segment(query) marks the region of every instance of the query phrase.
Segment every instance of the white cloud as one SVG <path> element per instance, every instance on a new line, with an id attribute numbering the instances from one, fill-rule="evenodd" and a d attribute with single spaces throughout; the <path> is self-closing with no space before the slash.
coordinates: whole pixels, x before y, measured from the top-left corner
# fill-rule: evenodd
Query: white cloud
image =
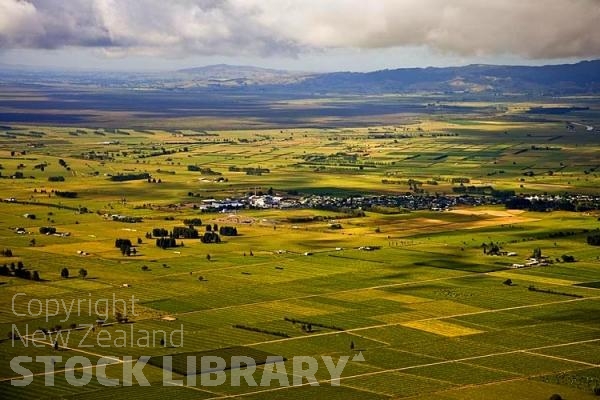
<path id="1" fill-rule="evenodd" d="M 8 0 L 0 0 L 0 47 L 9 47 L 18 44 L 28 45 L 27 40 L 23 40 L 27 29 L 30 29 L 31 34 L 26 36 L 40 36 L 44 34 L 42 29 L 37 22 L 37 11 L 33 5 L 27 2 Z"/>
<path id="2" fill-rule="evenodd" d="M 0 48 L 58 48 L 69 46 L 101 48 L 109 55 L 143 54 L 173 56 L 189 55 L 295 55 L 310 50 L 326 50 L 330 48 L 351 48 L 366 49 L 411 46 L 426 46 L 438 52 L 462 56 L 510 54 L 528 58 L 600 57 L 600 0 L 511 0 L 495 1 L 463 0 L 183 0 L 174 1 L 154 0 L 0 0 Z"/>
<path id="3" fill-rule="evenodd" d="M 600 55 L 600 0 L 517 0 L 488 1 L 474 0 L 378 0 L 374 1 L 352 0 L 321 0 L 287 1 L 267 0 L 276 16 L 270 15 L 268 22 L 270 27 L 279 26 L 285 35 L 314 46 L 376 48 L 424 45 L 439 51 L 463 55 L 513 54 L 533 58 L 551 58 Z M 257 0 L 258 4 L 266 0 Z"/>

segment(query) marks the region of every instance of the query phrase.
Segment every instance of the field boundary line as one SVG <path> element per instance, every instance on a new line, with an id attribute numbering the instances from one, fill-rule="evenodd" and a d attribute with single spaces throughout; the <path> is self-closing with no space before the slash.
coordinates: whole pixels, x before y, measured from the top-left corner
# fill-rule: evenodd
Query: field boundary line
<path id="1" fill-rule="evenodd" d="M 542 353 L 538 353 L 531 351 L 526 351 L 523 353 L 553 359 L 584 365 L 595 368 L 600 367 L 600 364 L 596 364 L 590 363 L 584 361 L 574 360 L 562 357 L 554 356 Z"/>
<path id="2" fill-rule="evenodd" d="M 428 367 L 442 365 L 464 362 L 497 356 L 523 353 L 527 353 L 533 351 L 579 344 L 591 343 L 600 341 L 600 339 L 591 339 L 589 340 L 579 341 L 538 347 L 526 349 L 515 350 L 493 353 L 489 354 L 435 362 L 404 367 L 387 369 L 348 376 L 332 379 L 327 379 L 317 380 L 318 384 L 351 379 L 368 376 L 379 375 L 392 372 L 399 372 Z M 245 397 L 251 395 L 300 387 L 311 385 L 307 382 L 299 385 L 293 386 L 278 387 L 265 390 L 226 396 L 211 398 L 206 400 L 213 400 L 229 398 Z M 516 379 L 518 380 L 527 378 L 526 377 Z"/>
<path id="3" fill-rule="evenodd" d="M 479 311 L 427 318 L 414 320 L 410 322 L 423 322 L 440 320 L 492 313 L 531 308 L 540 307 L 557 304 L 569 303 L 579 301 L 600 299 L 600 296 L 595 296 L 593 297 L 577 298 L 573 299 L 542 303 L 524 305 L 498 309 L 485 310 Z M 406 323 L 406 321 L 402 322 L 376 325 L 354 328 L 341 331 L 336 331 L 320 333 L 308 336 L 300 336 L 253 343 L 245 345 L 247 346 L 255 346 L 263 344 L 277 343 L 286 341 L 304 339 L 322 336 L 336 335 L 345 333 L 352 334 L 353 332 L 357 332 L 374 329 L 390 327 L 402 325 Z"/>
<path id="4" fill-rule="evenodd" d="M 199 310 L 190 311 L 174 314 L 175 315 L 187 315 L 202 312 L 224 310 L 244 306 L 252 306 L 269 303 L 290 301 L 291 300 L 302 300 L 316 297 L 327 296 L 360 291 L 375 290 L 387 288 L 407 286 L 440 281 L 482 275 L 478 272 L 476 273 L 466 273 L 462 275 L 453 276 L 449 277 L 435 278 L 425 280 L 394 283 L 360 288 L 346 289 L 339 291 L 297 296 L 279 299 L 268 300 L 256 302 L 233 305 Z M 434 298 L 429 300 L 434 301 Z"/>

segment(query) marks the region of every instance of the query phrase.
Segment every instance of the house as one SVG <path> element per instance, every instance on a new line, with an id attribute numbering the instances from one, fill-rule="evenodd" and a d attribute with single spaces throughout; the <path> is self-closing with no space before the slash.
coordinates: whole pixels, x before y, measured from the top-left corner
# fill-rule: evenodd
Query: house
<path id="1" fill-rule="evenodd" d="M 248 200 L 251 206 L 258 208 L 269 208 L 278 207 L 283 199 L 282 197 L 276 196 L 272 196 L 268 195 L 260 196 L 254 195 L 256 196 L 250 196 Z"/>

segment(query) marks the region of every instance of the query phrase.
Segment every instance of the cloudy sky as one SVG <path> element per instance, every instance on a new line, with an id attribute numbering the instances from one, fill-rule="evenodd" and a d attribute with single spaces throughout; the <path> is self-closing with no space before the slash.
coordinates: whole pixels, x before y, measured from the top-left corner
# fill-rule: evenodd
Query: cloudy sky
<path id="1" fill-rule="evenodd" d="M 0 63 L 83 68 L 157 70 L 221 63 L 244 64 L 309 71 L 353 70 L 358 71 L 411 66 L 437 66 L 475 63 L 530 64 L 567 62 L 600 57 L 600 0 L 247 0 L 0 0 Z"/>

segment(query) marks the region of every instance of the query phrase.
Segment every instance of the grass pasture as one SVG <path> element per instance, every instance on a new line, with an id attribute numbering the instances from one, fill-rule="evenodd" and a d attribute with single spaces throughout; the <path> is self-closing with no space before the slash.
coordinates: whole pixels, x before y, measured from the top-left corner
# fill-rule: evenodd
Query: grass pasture
<path id="1" fill-rule="evenodd" d="M 411 118 L 384 125 L 331 128 L 301 128 L 209 131 L 129 128 L 114 131 L 95 128 L 15 125 L 10 131 L 18 136 L 0 135 L 1 194 L 0 213 L 0 249 L 11 249 L 12 256 L 0 256 L 0 266 L 22 263 L 27 271 L 39 271 L 40 281 L 0 275 L 0 398 L 185 398 L 302 399 L 309 397 L 338 399 L 493 399 L 500 398 L 545 399 L 558 392 L 566 399 L 592 399 L 600 365 L 600 251 L 586 243 L 586 237 L 600 227 L 598 210 L 539 212 L 506 209 L 503 205 L 458 206 L 446 211 L 385 208 L 365 210 L 364 214 L 312 208 L 248 208 L 224 213 L 202 212 L 200 207 L 213 201 L 247 196 L 260 192 L 296 198 L 305 193 L 332 196 L 371 194 L 392 195 L 410 192 L 409 179 L 427 194 L 450 194 L 462 178 L 470 184 L 534 195 L 574 193 L 599 196 L 599 135 L 582 131 L 566 131 L 563 120 L 533 121 L 521 116 L 516 105 L 501 116 Z M 187 384 L 180 361 L 187 355 L 277 355 L 285 358 L 285 370 L 274 375 L 291 383 L 294 356 L 312 356 L 318 359 L 317 388 L 305 379 L 295 387 L 249 385 L 208 387 Z M 66 382 L 64 361 L 75 354 L 97 360 L 102 356 L 120 357 L 105 370 L 110 377 L 122 377 L 124 356 L 176 356 L 175 378 L 185 382 L 162 387 L 163 363 L 154 361 L 144 367 L 152 386 L 103 386 L 94 378 L 87 386 L 76 388 Z M 155 228 L 172 229 L 193 218 L 202 218 L 201 235 L 206 224 L 237 227 L 239 236 L 222 236 L 222 243 L 206 244 L 197 239 L 177 239 L 177 247 L 163 250 L 147 234 Z M 21 388 L 9 384 L 16 375 L 8 361 L 17 355 L 64 357 L 55 366 L 56 385 L 44 387 L 44 365 L 25 362 L 34 378 L 31 385 Z M 57 330 L 68 337 L 57 352 L 51 348 L 52 340 L 30 335 L 14 342 L 8 336 L 13 331 Z M 350 357 L 337 386 L 332 385 L 323 357 Z M 553 263 L 512 269 L 512 263 L 525 263 L 536 247 Z M 54 308 L 48 318 L 41 308 L 56 301 L 75 305 L 71 312 Z M 131 239 L 137 254 L 123 255 L 114 240 Z M 484 254 L 481 243 L 497 242 L 505 253 L 495 256 Z M 112 175 L 147 173 L 153 178 L 114 182 Z M 39 228 L 49 226 L 69 235 L 42 235 Z M 113 214 L 143 219 L 134 223 L 113 220 Z M 254 377 L 258 381 L 270 365 L 257 365 Z M 246 174 L 241 168 L 264 169 L 260 175 Z M 123 330 L 128 337 L 122 347 L 115 341 Z M 77 192 L 76 198 L 58 197 L 56 192 Z M 22 139 L 31 130 L 44 132 L 39 137 Z M 117 321 L 117 313 L 127 314 L 128 321 Z M 145 331 L 159 334 L 144 342 Z M 576 262 L 564 262 L 562 255 L 572 255 Z M 160 339 L 178 337 L 177 345 Z M 69 278 L 61 277 L 61 269 L 68 268 Z M 135 313 L 127 302 L 135 297 Z M 23 178 L 6 178 L 21 171 Z"/>

